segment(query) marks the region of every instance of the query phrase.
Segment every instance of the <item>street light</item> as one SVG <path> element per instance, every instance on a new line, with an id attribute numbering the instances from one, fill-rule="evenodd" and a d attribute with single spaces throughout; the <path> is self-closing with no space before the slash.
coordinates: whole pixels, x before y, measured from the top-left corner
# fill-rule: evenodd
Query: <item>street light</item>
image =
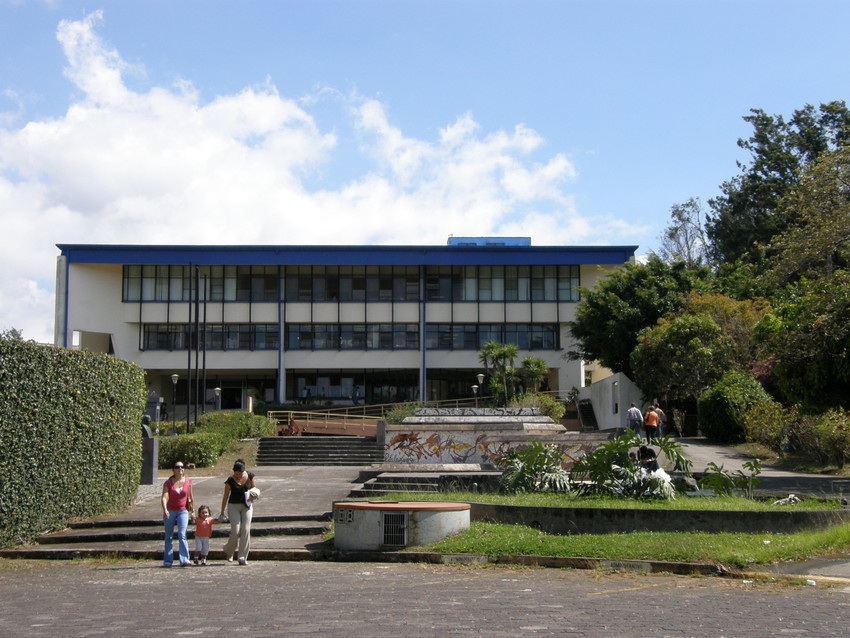
<path id="1" fill-rule="evenodd" d="M 215 400 L 216 410 L 220 410 L 221 409 L 220 404 L 221 388 L 220 387 L 216 387 L 214 388 Z"/>
<path id="2" fill-rule="evenodd" d="M 484 391 L 483 384 L 485 376 L 482 372 L 476 375 L 476 377 L 478 382 L 478 386 L 481 391 L 482 396 Z"/>
<path id="3" fill-rule="evenodd" d="M 478 408 L 478 392 L 479 386 L 477 385 L 472 385 L 472 390 L 475 397 L 475 407 Z"/>
<path id="4" fill-rule="evenodd" d="M 173 374 L 170 376 L 173 386 L 172 418 L 172 422 L 176 423 L 176 397 L 177 383 L 179 378 L 179 374 Z"/>

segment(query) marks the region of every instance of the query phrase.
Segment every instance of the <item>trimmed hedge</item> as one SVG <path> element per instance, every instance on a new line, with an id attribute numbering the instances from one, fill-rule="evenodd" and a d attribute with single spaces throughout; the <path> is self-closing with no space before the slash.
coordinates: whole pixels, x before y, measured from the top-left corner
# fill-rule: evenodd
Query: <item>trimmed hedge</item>
<path id="1" fill-rule="evenodd" d="M 59 348 L 0 338 L 0 516 L 0 547 L 30 542 L 43 532 L 64 527 L 71 520 L 123 509 L 134 501 L 141 475 L 142 455 L 141 423 L 146 400 L 144 371 L 136 365 L 108 355 Z"/>
<path id="2" fill-rule="evenodd" d="M 191 463 L 198 467 L 206 467 L 214 464 L 233 440 L 274 436 L 276 427 L 267 417 L 241 412 L 217 411 L 200 416 L 194 434 L 159 437 L 159 469 L 170 469 L 176 461 Z"/>

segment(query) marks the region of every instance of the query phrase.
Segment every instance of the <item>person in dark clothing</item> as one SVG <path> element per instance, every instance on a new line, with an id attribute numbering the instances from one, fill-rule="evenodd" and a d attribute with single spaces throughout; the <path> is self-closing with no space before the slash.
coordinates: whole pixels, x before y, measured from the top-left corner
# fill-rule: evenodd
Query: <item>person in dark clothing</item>
<path id="1" fill-rule="evenodd" d="M 656 452 L 651 448 L 645 445 L 641 445 L 638 452 L 638 457 L 642 468 L 648 472 L 651 472 L 659 469 Z"/>

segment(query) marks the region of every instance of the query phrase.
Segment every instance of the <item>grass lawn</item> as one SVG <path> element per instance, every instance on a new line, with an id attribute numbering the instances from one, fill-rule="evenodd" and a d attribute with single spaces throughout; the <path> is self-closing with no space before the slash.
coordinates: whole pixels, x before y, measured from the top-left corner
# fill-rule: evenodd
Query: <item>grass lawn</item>
<path id="1" fill-rule="evenodd" d="M 506 555 L 532 555 L 570 557 L 603 558 L 615 560 L 653 560 L 687 562 L 705 562 L 740 567 L 790 560 L 801 560 L 816 556 L 846 554 L 850 548 L 850 524 L 839 525 L 826 530 L 781 534 L 632 532 L 619 534 L 551 535 L 527 526 L 485 523 L 472 523 L 469 530 L 429 546 L 416 548 L 415 551 L 431 551 L 443 553 L 467 553 L 493 556 Z"/>
<path id="2" fill-rule="evenodd" d="M 529 555 L 688 562 L 707 562 L 742 568 L 747 566 L 828 555 L 847 554 L 850 550 L 850 523 L 826 529 L 785 534 L 635 532 L 612 534 L 551 535 L 527 526 L 473 522 L 469 530 L 426 547 L 409 548 L 414 551 L 490 555 Z M 777 509 L 769 502 L 732 497 L 694 498 L 682 497 L 669 501 L 577 497 L 569 495 L 547 494 L 508 495 L 464 493 L 457 492 L 428 494 L 396 493 L 385 496 L 387 500 L 432 500 L 478 502 L 549 507 L 590 507 L 664 509 L 706 509 L 730 511 L 763 511 Z M 843 507 L 838 500 L 807 498 L 794 507 L 801 509 L 835 509 Z"/>
<path id="3" fill-rule="evenodd" d="M 695 497 L 681 496 L 673 500 L 650 499 L 630 499 L 610 497 L 588 497 L 571 494 L 538 493 L 516 494 L 452 492 L 415 493 L 396 492 L 374 500 L 472 502 L 518 506 L 555 507 L 584 507 L 630 509 L 699 510 L 724 511 L 775 511 L 778 507 L 772 505 L 773 500 L 748 499 L 741 497 Z M 825 510 L 844 509 L 839 499 L 831 499 L 807 497 L 792 507 L 796 509 L 811 510 Z"/>

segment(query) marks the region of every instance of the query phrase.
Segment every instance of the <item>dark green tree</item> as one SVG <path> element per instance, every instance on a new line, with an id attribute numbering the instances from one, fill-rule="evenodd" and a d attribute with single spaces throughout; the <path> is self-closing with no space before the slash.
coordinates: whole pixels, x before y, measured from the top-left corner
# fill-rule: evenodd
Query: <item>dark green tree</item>
<path id="1" fill-rule="evenodd" d="M 635 382 L 648 396 L 665 397 L 675 401 L 695 400 L 733 367 L 734 344 L 732 340 L 708 314 L 681 314 L 669 319 L 662 318 L 654 328 L 644 330 L 639 337 L 637 346 L 631 356 Z"/>
<path id="2" fill-rule="evenodd" d="M 771 246 L 774 257 L 765 278 L 771 285 L 780 286 L 803 277 L 811 279 L 830 278 L 836 268 L 846 268 L 850 262 L 850 147 L 822 154 L 817 161 L 807 167 L 799 183 L 779 203 L 779 211 L 788 211 L 799 219 L 798 224 L 787 229 L 773 239 Z"/>
<path id="3" fill-rule="evenodd" d="M 777 203 L 798 183 L 802 169 L 813 162 L 824 152 L 843 148 L 850 139 L 850 112 L 843 101 L 833 101 L 816 107 L 808 105 L 794 112 L 788 121 L 781 115 L 769 115 L 759 108 L 742 118 L 753 126 L 751 138 L 738 140 L 738 146 L 750 153 L 751 159 L 747 164 L 739 162 L 740 174 L 720 186 L 721 195 L 708 201 L 712 211 L 707 220 L 706 228 L 710 244 L 710 253 L 716 264 L 741 262 L 763 264 L 765 248 L 775 236 L 797 222 L 796 212 L 792 209 L 777 209 Z"/>
<path id="4" fill-rule="evenodd" d="M 651 327 L 665 314 L 677 312 L 684 307 L 689 291 L 707 287 L 708 272 L 704 270 L 689 270 L 684 263 L 667 264 L 656 256 L 651 256 L 646 264 L 628 264 L 605 278 L 593 289 L 582 289 L 582 298 L 577 307 L 575 320 L 569 323 L 576 347 L 565 355 L 572 359 L 598 362 L 615 372 L 621 372 L 633 378 L 630 356 L 636 345 L 639 333 L 646 328 Z"/>
<path id="5" fill-rule="evenodd" d="M 850 321 L 850 273 L 845 270 L 836 270 L 832 277 L 815 282 L 803 280 L 785 290 L 783 300 L 774 302 L 775 313 L 765 317 L 759 324 L 759 331 L 775 361 L 772 373 L 781 389 L 790 401 L 800 403 L 809 408 L 818 409 L 847 405 L 850 400 Z"/>

